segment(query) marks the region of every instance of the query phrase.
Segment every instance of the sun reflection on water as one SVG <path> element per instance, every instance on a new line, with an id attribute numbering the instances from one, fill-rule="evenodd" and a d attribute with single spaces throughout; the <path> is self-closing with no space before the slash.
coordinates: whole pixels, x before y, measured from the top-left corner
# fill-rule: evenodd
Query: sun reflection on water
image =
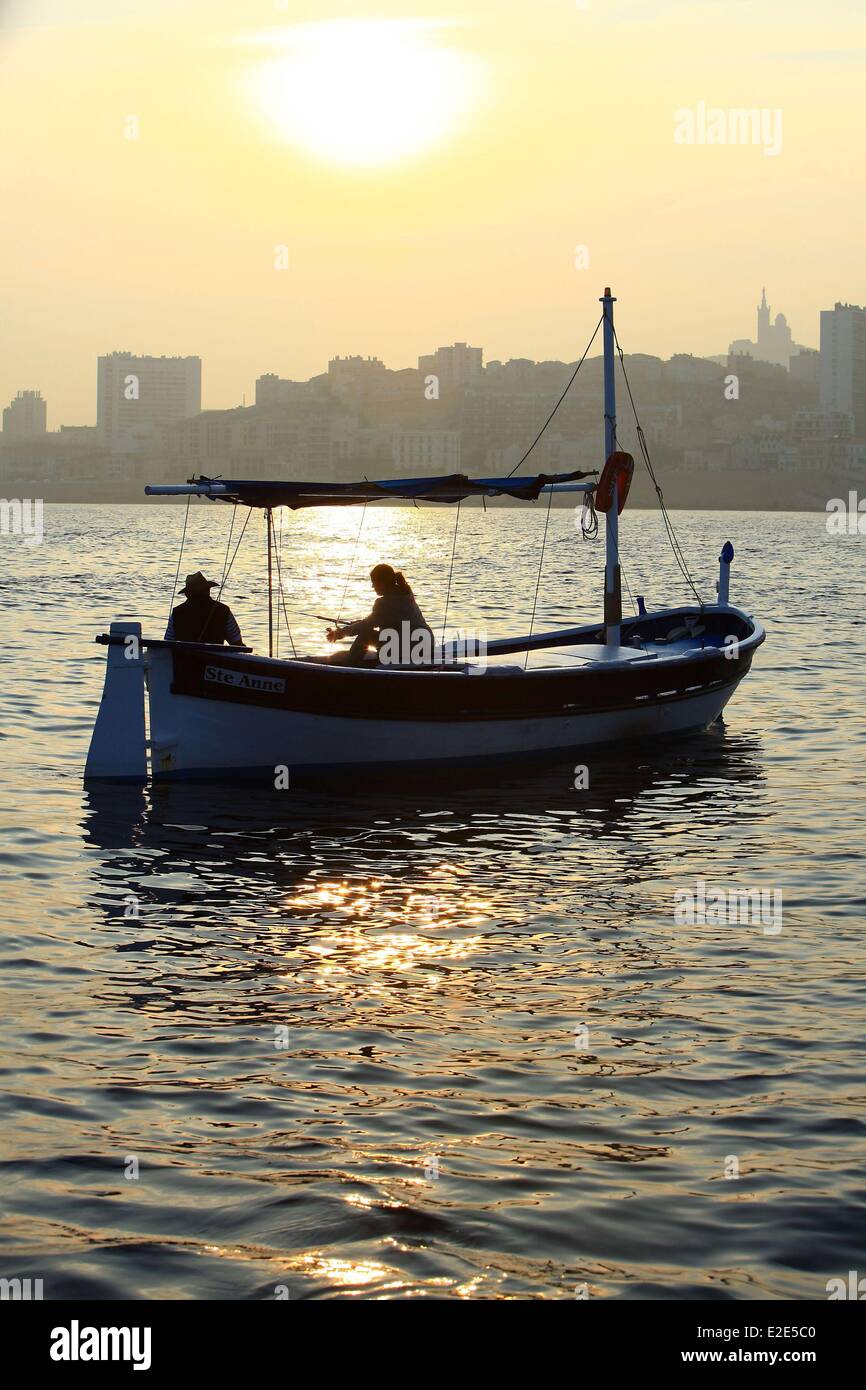
<path id="1" fill-rule="evenodd" d="M 371 976 L 424 969 L 426 979 L 431 979 L 431 967 L 448 966 L 472 958 L 484 939 L 477 931 L 488 920 L 490 904 L 476 893 L 460 896 L 450 879 L 447 895 L 435 876 L 423 887 L 393 886 L 380 877 L 365 881 L 331 880 L 306 887 L 274 905 L 275 926 L 289 913 L 294 923 L 316 928 L 305 944 L 307 964 L 323 981 L 362 974 Z"/>

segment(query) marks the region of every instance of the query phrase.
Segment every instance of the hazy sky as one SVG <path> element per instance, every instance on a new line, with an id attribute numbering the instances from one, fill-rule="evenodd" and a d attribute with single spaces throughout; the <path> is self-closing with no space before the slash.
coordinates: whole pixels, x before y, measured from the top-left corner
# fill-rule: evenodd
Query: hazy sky
<path id="1" fill-rule="evenodd" d="M 237 405 L 262 371 L 306 378 L 337 353 L 374 354 L 393 367 L 414 365 L 418 354 L 459 338 L 484 347 L 486 357 L 578 357 L 598 316 L 597 296 L 608 282 L 618 295 L 619 334 L 627 351 L 719 353 L 733 337 L 752 336 L 762 283 L 800 341 L 817 346 L 818 311 L 839 299 L 865 302 L 863 140 L 866 34 L 863 0 L 727 0 L 453 0 L 309 0 L 0 0 L 0 75 L 3 303 L 0 404 L 22 388 L 40 388 L 49 401 L 49 426 L 95 421 L 96 356 L 111 349 L 202 355 L 205 407 Z M 756 143 L 740 143 L 736 128 L 713 117 L 727 143 L 679 143 L 700 103 L 707 109 L 757 108 L 765 115 Z M 285 245 L 289 269 L 274 268 Z"/>

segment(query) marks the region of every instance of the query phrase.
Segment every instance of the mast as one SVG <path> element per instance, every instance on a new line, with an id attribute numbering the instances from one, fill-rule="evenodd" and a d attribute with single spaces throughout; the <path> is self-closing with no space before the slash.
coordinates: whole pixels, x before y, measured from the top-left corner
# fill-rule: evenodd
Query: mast
<path id="1" fill-rule="evenodd" d="M 604 605 L 605 645 L 619 646 L 622 620 L 621 581 L 618 547 L 618 500 L 614 489 L 614 500 L 605 515 L 605 535 L 606 551 Z M 616 419 L 614 333 L 613 306 L 615 300 L 608 286 L 600 300 L 603 306 L 604 392 L 605 462 L 616 449 Z"/>
<path id="2" fill-rule="evenodd" d="M 268 583 L 268 626 L 269 656 L 273 657 L 273 616 L 272 593 L 272 509 L 267 506 L 266 511 L 267 537 Z"/>

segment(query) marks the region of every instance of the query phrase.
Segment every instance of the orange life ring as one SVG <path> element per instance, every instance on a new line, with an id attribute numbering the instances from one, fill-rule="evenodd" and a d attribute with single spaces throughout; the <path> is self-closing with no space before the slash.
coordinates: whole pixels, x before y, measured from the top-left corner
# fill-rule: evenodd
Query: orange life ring
<path id="1" fill-rule="evenodd" d="M 615 487 L 617 500 L 617 515 L 621 514 L 625 506 L 634 471 L 634 459 L 629 453 L 617 451 L 610 455 L 605 464 L 595 491 L 595 505 L 598 511 L 606 513 L 612 507 Z"/>

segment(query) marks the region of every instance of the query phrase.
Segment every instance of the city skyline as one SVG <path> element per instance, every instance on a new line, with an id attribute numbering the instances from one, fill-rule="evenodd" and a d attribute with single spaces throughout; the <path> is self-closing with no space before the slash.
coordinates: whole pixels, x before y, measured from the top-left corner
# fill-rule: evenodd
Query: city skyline
<path id="1" fill-rule="evenodd" d="M 0 399 L 37 384 L 57 421 L 88 421 L 94 359 L 114 345 L 206 357 L 205 408 L 235 404 L 264 370 L 304 380 L 333 354 L 374 353 L 390 363 L 411 362 L 420 344 L 466 339 L 498 359 L 573 360 L 584 349 L 583 326 L 604 283 L 624 300 L 620 326 L 633 352 L 716 354 L 753 323 L 755 288 L 769 280 L 798 341 L 816 342 L 811 326 L 842 282 L 862 302 L 859 240 L 864 194 L 850 174 L 844 136 L 856 125 L 863 68 L 862 21 L 839 0 L 822 10 L 823 51 L 811 54 L 804 84 L 800 59 L 810 47 L 815 14 L 802 2 L 786 6 L 783 38 L 775 14 L 730 10 L 715 15 L 672 0 L 614 12 L 594 3 L 527 6 L 476 0 L 470 12 L 441 0 L 409 19 L 398 0 L 383 0 L 368 19 L 345 4 L 269 4 L 253 17 L 238 0 L 201 4 L 81 3 L 72 22 L 55 0 L 10 0 L 0 18 L 1 106 L 13 135 L 3 153 L 7 208 L 1 248 L 8 275 Z M 603 58 L 613 52 L 628 81 L 628 100 L 603 100 L 610 76 Z M 835 228 L 832 259 L 821 251 L 828 218 Z M 288 97 L 295 89 L 310 95 L 303 112 Z"/>
<path id="2" fill-rule="evenodd" d="M 576 364 L 522 357 L 484 362 L 482 347 L 459 342 L 416 356 L 417 366 L 393 369 L 373 355 L 337 356 L 311 378 L 298 381 L 268 371 L 257 378 L 250 404 L 201 410 L 202 360 L 198 357 L 138 356 L 118 349 L 98 359 L 97 425 L 65 425 L 45 433 L 46 403 L 37 392 L 23 392 L 6 408 L 0 446 L 0 475 L 9 487 L 27 487 L 55 498 L 135 496 L 143 481 L 174 481 L 191 474 L 250 478 L 298 476 L 321 480 L 465 473 L 491 477 L 519 466 L 554 400 L 563 406 L 534 456 L 536 466 L 552 473 L 598 465 L 602 358 L 590 352 L 575 390 L 561 394 Z M 727 353 L 705 358 L 678 352 L 667 359 L 644 353 L 626 353 L 628 377 L 636 392 L 645 429 L 676 506 L 699 494 L 705 505 L 723 505 L 735 493 L 757 505 L 777 507 L 791 498 L 790 477 L 796 473 L 798 496 L 811 500 L 817 487 L 844 490 L 866 467 L 866 309 L 840 301 L 820 314 L 820 351 L 795 344 L 783 313 L 773 318 L 764 290 L 756 309 L 757 341 L 733 340 Z M 638 449 L 628 419 L 620 421 L 620 438 L 625 448 Z"/>
<path id="3" fill-rule="evenodd" d="M 474 347 L 456 338 L 425 353 L 415 353 L 412 364 L 390 364 L 377 354 L 365 351 L 331 354 L 321 366 L 305 377 L 285 377 L 272 366 L 257 373 L 249 389 L 241 390 L 241 399 L 217 404 L 206 400 L 204 358 L 201 354 L 145 353 L 116 348 L 98 354 L 96 380 L 87 420 L 55 421 L 52 428 L 56 430 L 61 426 L 100 428 L 99 411 L 105 399 L 105 390 L 101 380 L 105 367 L 111 360 L 128 358 L 154 362 L 199 363 L 197 386 L 201 411 L 220 411 L 248 407 L 256 402 L 258 387 L 263 378 L 271 376 L 284 380 L 305 383 L 327 375 L 329 365 L 334 362 L 364 360 L 381 364 L 388 371 L 433 371 L 436 356 L 456 348 L 478 355 L 478 365 L 486 367 L 507 361 L 558 362 L 575 362 L 578 354 L 566 359 L 550 357 L 531 358 L 519 352 L 505 358 L 488 353 L 485 347 Z M 693 356 L 716 362 L 730 354 L 744 352 L 760 363 L 777 363 L 773 350 L 761 357 L 763 337 L 762 319 L 769 323 L 766 300 L 766 289 L 762 286 L 762 301 L 755 311 L 758 317 L 757 342 L 731 338 L 727 348 L 711 354 L 697 354 L 681 347 L 674 350 L 669 356 Z M 10 404 L 18 396 L 36 391 L 47 404 L 48 396 L 41 385 L 17 386 L 9 399 Z M 806 354 L 819 353 L 820 345 L 792 342 L 792 358 L 802 351 Z M 662 354 L 641 349 L 639 354 L 666 360 Z M 818 309 L 818 338 L 822 317 L 833 309 Z M 836 298 L 835 306 L 849 303 Z M 783 312 L 778 317 L 787 322 Z M 451 385 L 445 378 L 443 386 Z"/>

